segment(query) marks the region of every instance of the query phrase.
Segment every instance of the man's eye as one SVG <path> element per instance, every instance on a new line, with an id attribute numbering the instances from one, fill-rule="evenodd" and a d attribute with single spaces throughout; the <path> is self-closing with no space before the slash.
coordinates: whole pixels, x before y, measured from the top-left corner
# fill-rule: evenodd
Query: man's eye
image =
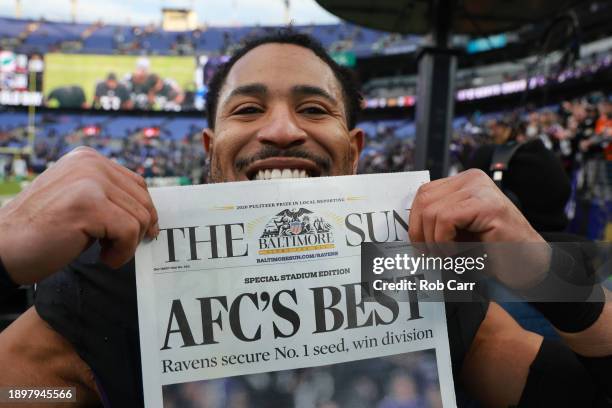
<path id="1" fill-rule="evenodd" d="M 320 115 L 325 114 L 328 112 L 326 110 L 320 107 L 314 106 L 309 106 L 309 107 L 302 108 L 300 112 L 303 113 L 311 115 Z"/>
<path id="2" fill-rule="evenodd" d="M 263 111 L 259 108 L 254 106 L 249 106 L 241 108 L 240 108 L 234 112 L 234 114 L 243 115 L 247 115 L 260 113 Z"/>

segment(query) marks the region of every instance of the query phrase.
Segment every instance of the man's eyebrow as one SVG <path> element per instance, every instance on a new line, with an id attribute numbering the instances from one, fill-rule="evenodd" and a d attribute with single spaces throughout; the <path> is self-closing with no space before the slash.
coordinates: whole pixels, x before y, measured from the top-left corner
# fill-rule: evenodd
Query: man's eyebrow
<path id="1" fill-rule="evenodd" d="M 226 99 L 227 101 L 237 96 L 265 96 L 268 92 L 268 88 L 264 84 L 258 83 L 252 83 L 254 84 L 249 84 L 236 87 L 230 93 Z"/>
<path id="2" fill-rule="evenodd" d="M 304 95 L 308 96 L 311 95 L 320 96 L 335 104 L 338 104 L 338 101 L 329 93 L 323 89 L 319 87 L 308 85 L 297 85 L 291 88 L 292 94 Z"/>

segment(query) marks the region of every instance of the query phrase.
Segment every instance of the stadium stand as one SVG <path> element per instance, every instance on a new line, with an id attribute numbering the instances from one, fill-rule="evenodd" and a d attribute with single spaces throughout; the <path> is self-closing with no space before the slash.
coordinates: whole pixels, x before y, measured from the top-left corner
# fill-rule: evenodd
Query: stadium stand
<path id="1" fill-rule="evenodd" d="M 122 155 L 121 144 L 114 144 L 113 139 L 148 145 L 160 143 L 162 150 L 177 143 L 190 143 L 197 139 L 200 131 L 206 125 L 204 119 L 166 116 L 149 117 L 112 115 L 47 115 L 40 116 L 36 124 L 37 148 L 47 152 L 46 161 L 53 162 L 59 158 L 48 152 L 60 155 L 77 146 L 94 144 L 104 148 L 107 155 Z M 588 99 L 568 101 L 559 106 L 550 106 L 523 115 L 521 119 L 525 126 L 526 137 L 539 137 L 563 159 L 567 172 L 575 172 L 589 156 L 588 149 L 581 149 L 576 138 L 583 138 L 578 132 L 576 120 L 585 121 L 584 112 L 597 106 L 602 113 L 597 115 L 603 119 L 611 104 L 602 95 L 593 95 Z M 412 165 L 412 145 L 416 129 L 413 121 L 407 119 L 365 121 L 358 124 L 367 132 L 369 143 L 363 154 L 360 171 L 366 173 L 410 170 Z M 504 111 L 485 114 L 475 114 L 468 117 L 457 117 L 453 122 L 454 135 L 451 149 L 452 171 L 464 170 L 471 151 L 478 145 L 488 141 L 488 131 L 487 126 L 490 121 L 503 116 Z M 3 124 L 1 146 L 23 146 L 26 142 L 27 114 L 17 112 L 3 112 L 0 117 Z M 160 131 L 151 139 L 144 136 L 142 131 L 147 128 L 156 128 Z M 609 201 L 610 191 L 596 193 Z M 590 122 L 594 133 L 599 119 L 595 118 Z M 50 149 L 50 143 L 59 143 L 61 148 Z M 177 174 L 178 170 L 166 168 L 162 174 L 166 172 Z M 599 133 L 606 132 L 604 125 L 600 125 Z M 195 145 L 196 149 L 202 154 L 201 146 Z M 164 151 L 164 155 L 171 156 L 171 151 Z M 142 156 L 146 159 L 154 154 Z M 592 149 L 602 149 L 598 145 Z M 607 172 L 612 171 L 608 165 Z"/>
<path id="2" fill-rule="evenodd" d="M 0 17 L 0 38 L 16 40 L 23 36 L 25 41 L 4 42 L 5 47 L 17 52 L 29 53 L 34 52 L 43 53 L 61 50 L 84 53 L 103 54 L 122 53 L 167 55 L 180 54 L 179 43 L 188 43 L 192 51 L 215 53 L 227 51 L 228 47 L 258 33 L 273 30 L 280 27 L 213 27 L 182 32 L 166 32 L 155 26 L 129 26 L 97 24 L 93 27 L 88 24 L 22 20 Z M 417 36 L 398 36 L 359 27 L 349 24 L 332 24 L 334 25 L 296 26 L 297 30 L 312 34 L 322 42 L 326 48 L 338 51 L 353 51 L 359 56 L 366 56 L 376 53 L 404 52 L 408 47 L 413 51 L 421 38 Z M 66 45 L 74 42 L 80 43 L 78 47 Z M 29 33 L 28 26 L 33 28 Z"/>
<path id="3" fill-rule="evenodd" d="M 12 38 L 17 36 L 24 32 L 29 23 L 28 21 L 8 18 L 0 18 L 0 38 L 5 39 Z"/>
<path id="4" fill-rule="evenodd" d="M 196 183 L 205 181 L 205 155 L 201 141 L 201 130 L 207 126 L 205 120 L 199 117 L 56 114 L 44 114 L 37 117 L 35 153 L 30 159 L 30 170 L 35 173 L 41 171 L 71 149 L 81 145 L 91 146 L 135 171 L 150 177 L 182 177 Z M 538 138 L 559 157 L 573 182 L 574 192 L 568 211 L 574 222 L 574 228 L 593 238 L 601 237 L 604 232 L 605 220 L 612 211 L 612 193 L 609 181 L 612 177 L 612 165 L 608 159 L 609 149 L 606 139 L 612 130 L 608 116 L 612 111 L 612 103 L 603 94 L 591 94 L 583 97 L 519 114 L 517 121 L 523 139 Z M 409 119 L 364 120 L 358 124 L 367 133 L 368 143 L 363 152 L 359 169 L 360 173 L 390 172 L 411 170 L 413 165 L 415 123 Z M 457 117 L 453 120 L 453 136 L 450 148 L 451 174 L 465 169 L 473 153 L 479 145 L 491 142 L 490 129 L 492 121 L 507 118 L 508 112 L 501 111 Z M 27 143 L 27 113 L 0 112 L 0 147 L 24 147 Z M 591 212 L 599 221 L 585 218 L 584 212 Z"/>
<path id="5" fill-rule="evenodd" d="M 526 138 L 541 138 L 560 158 L 574 182 L 573 208 L 567 207 L 577 221 L 581 218 L 580 199 L 609 218 L 611 202 L 609 182 L 612 178 L 610 155 L 605 146 L 610 137 L 596 121 L 603 123 L 610 105 L 601 94 L 589 94 L 594 89 L 609 95 L 612 89 L 597 84 L 609 83 L 612 61 L 612 34 L 606 24 L 609 7 L 580 17 L 587 22 L 579 57 L 569 64 L 563 50 L 553 52 L 547 58 L 544 69 L 531 69 L 541 61 L 535 45 L 542 32 L 538 27 L 508 34 L 506 47 L 463 59 L 456 76 L 457 114 L 453 122 L 453 138 L 450 148 L 451 173 L 463 170 L 472 152 L 480 145 L 490 141 L 488 122 L 515 113 L 526 130 Z M 360 169 L 362 173 L 411 170 L 412 166 L 416 128 L 412 118 L 417 85 L 415 55 L 424 38 L 419 36 L 391 34 L 343 23 L 336 24 L 295 26 L 297 30 L 314 36 L 332 53 L 351 53 L 356 59 L 355 73 L 364 82 L 361 89 L 366 99 L 366 113 L 359 125 L 366 131 L 369 141 L 362 155 Z M 36 117 L 34 155 L 29 158 L 30 170 L 35 173 L 43 170 L 71 148 L 80 145 L 92 146 L 135 171 L 155 177 L 184 177 L 195 182 L 205 181 L 203 167 L 205 155 L 200 142 L 200 132 L 206 122 L 199 116 L 159 114 L 148 116 L 114 114 L 53 113 L 44 109 Z M 255 26 L 237 27 L 202 27 L 191 31 L 167 32 L 154 25 L 136 26 L 97 23 L 90 24 L 24 20 L 0 17 L 0 49 L 29 54 L 57 52 L 108 55 L 204 55 L 211 57 L 227 54 L 244 39 L 280 28 Z M 0 111 L 0 147 L 23 148 L 28 144 L 28 123 L 25 111 Z M 577 228 L 591 237 L 602 237 L 602 227 L 586 227 L 583 219 Z M 522 96 L 534 90 L 540 91 L 535 110 Z M 546 99 L 546 94 L 555 92 L 561 95 L 552 106 Z M 583 90 L 568 97 L 563 94 L 573 84 Z M 469 38 L 456 37 L 455 46 L 465 48 Z M 584 134 L 590 128 L 594 140 L 588 143 Z M 512 95 L 516 98 L 501 105 L 496 102 Z M 11 163 L 5 161 L 8 170 Z"/>

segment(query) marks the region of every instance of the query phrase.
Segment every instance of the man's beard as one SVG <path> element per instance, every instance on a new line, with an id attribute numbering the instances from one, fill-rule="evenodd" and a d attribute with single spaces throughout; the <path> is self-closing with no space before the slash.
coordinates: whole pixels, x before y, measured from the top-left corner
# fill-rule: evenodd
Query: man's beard
<path id="1" fill-rule="evenodd" d="M 257 153 L 248 157 L 238 158 L 234 164 L 234 170 L 238 173 L 243 171 L 256 161 L 274 157 L 297 158 L 309 160 L 316 164 L 320 172 L 320 176 L 329 176 L 332 168 L 332 162 L 330 158 L 320 156 L 312 153 L 300 147 L 284 149 L 279 148 L 269 145 L 264 145 Z M 219 158 L 213 154 L 211 160 L 209 181 L 213 183 L 225 182 L 230 181 L 223 172 Z M 347 157 L 342 161 L 344 162 L 341 169 L 342 174 L 352 174 L 349 157 Z"/>

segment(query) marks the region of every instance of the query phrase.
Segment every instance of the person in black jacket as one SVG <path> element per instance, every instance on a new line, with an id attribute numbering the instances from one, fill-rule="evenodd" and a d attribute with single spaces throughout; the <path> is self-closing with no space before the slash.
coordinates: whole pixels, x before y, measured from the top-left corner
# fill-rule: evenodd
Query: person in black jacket
<path id="1" fill-rule="evenodd" d="M 564 210 L 571 193 L 571 186 L 570 181 L 558 157 L 551 151 L 547 149 L 540 139 L 525 140 L 520 125 L 512 126 L 509 119 L 495 121 L 490 127 L 492 134 L 492 143 L 480 146 L 473 154 L 467 168 L 477 168 L 493 177 L 496 170 L 501 172 L 498 184 L 502 190 L 521 211 L 533 228 L 540 232 L 563 232 L 569 223 Z M 503 154 L 505 150 L 511 150 L 509 158 Z M 500 159 L 505 163 L 497 163 Z M 496 165 L 501 168 L 495 169 Z"/>

